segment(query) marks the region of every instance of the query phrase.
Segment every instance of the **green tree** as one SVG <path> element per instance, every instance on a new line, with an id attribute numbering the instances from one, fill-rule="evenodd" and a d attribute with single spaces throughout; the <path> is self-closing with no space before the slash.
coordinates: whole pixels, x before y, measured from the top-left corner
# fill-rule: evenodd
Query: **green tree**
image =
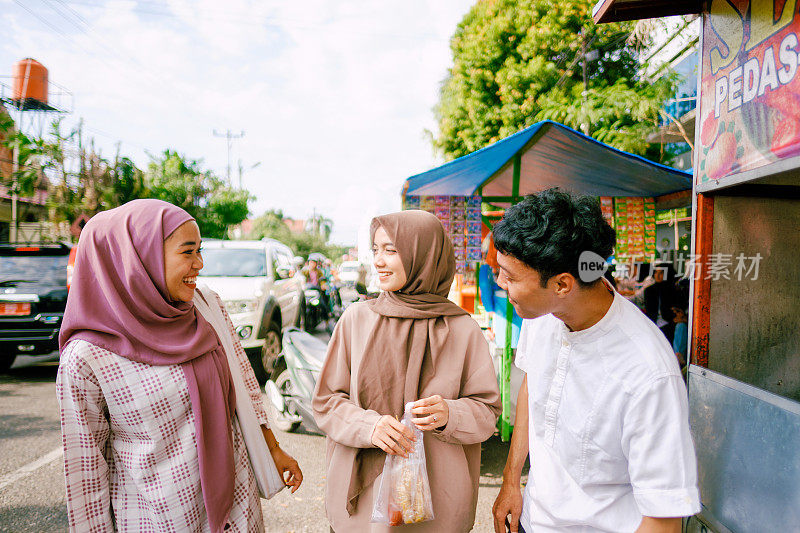
<path id="1" fill-rule="evenodd" d="M 144 173 L 128 157 L 120 157 L 118 153 L 110 170 L 111 185 L 105 192 L 105 201 L 110 205 L 119 206 L 135 199 L 149 197 L 149 191 L 146 185 Z"/>
<path id="2" fill-rule="evenodd" d="M 249 192 L 231 188 L 209 171 L 203 170 L 199 160 L 191 160 L 169 149 L 156 156 L 152 156 L 146 173 L 137 167 L 132 160 L 121 155 L 118 148 L 113 161 L 103 158 L 95 147 L 93 139 L 84 140 L 81 123 L 70 131 L 63 131 L 61 118 L 54 121 L 46 140 L 31 138 L 16 130 L 13 120 L 5 113 L 0 112 L 0 145 L 19 152 L 19 169 L 14 176 L 0 175 L 0 183 L 10 186 L 16 181 L 18 193 L 23 196 L 32 195 L 36 188 L 47 188 L 50 222 L 67 225 L 83 214 L 91 216 L 100 211 L 113 208 L 138 198 L 158 198 L 182 207 L 198 221 L 203 236 L 225 239 L 229 227 L 241 223 L 249 213 L 248 203 L 253 199 Z"/>
<path id="3" fill-rule="evenodd" d="M 253 198 L 248 191 L 232 189 L 210 172 L 201 168 L 201 161 L 189 159 L 172 150 L 166 150 L 161 154 L 152 157 L 145 177 L 149 192 L 149 197 L 161 199 L 183 208 L 197 220 L 202 236 L 213 238 L 226 238 L 229 227 L 240 223 L 247 218 L 249 211 L 248 204 Z"/>
<path id="4" fill-rule="evenodd" d="M 632 37 L 633 23 L 595 25 L 590 18 L 594 0 L 555 1 L 551 0 L 479 0 L 459 24 L 451 41 L 453 64 L 441 88 L 439 103 L 435 109 L 440 135 L 432 140 L 435 150 L 452 159 L 472 152 L 544 119 L 551 119 L 579 130 L 588 131 L 594 137 L 615 147 L 639 154 L 658 157 L 657 149 L 650 148 L 644 138 L 658 121 L 663 104 L 673 91 L 674 79 L 667 76 L 654 84 L 639 77 L 640 67 L 637 51 L 644 43 Z M 586 90 L 584 94 L 583 53 L 590 54 L 586 64 Z"/>
<path id="5" fill-rule="evenodd" d="M 312 233 L 319 236 L 323 236 L 325 241 L 329 238 L 333 228 L 333 221 L 321 214 L 315 212 L 313 216 L 306 221 L 306 229 Z"/>
<path id="6" fill-rule="evenodd" d="M 284 220 L 284 216 L 282 211 L 273 209 L 265 212 L 260 216 L 253 220 L 252 228 L 247 238 L 252 239 L 271 238 L 282 242 L 288 245 L 297 253 L 296 249 L 288 242 L 292 240 L 292 232 L 286 224 Z"/>
<path id="7" fill-rule="evenodd" d="M 268 210 L 253 221 L 253 227 L 247 238 L 252 239 L 271 238 L 279 241 L 290 247 L 296 255 L 307 258 L 310 253 L 315 252 L 321 253 L 333 260 L 339 257 L 347 251 L 347 247 L 337 245 L 327 242 L 334 223 L 320 214 L 307 221 L 306 228 L 303 232 L 297 233 L 292 232 L 284 221 L 284 216 L 281 210 Z M 330 228 L 326 231 L 316 230 L 316 225 L 312 223 L 313 218 L 325 219 L 325 226 Z"/>
<path id="8" fill-rule="evenodd" d="M 10 154 L 17 152 L 17 170 L 9 175 L 0 176 L 0 183 L 10 188 L 16 186 L 16 192 L 21 196 L 31 196 L 35 193 L 36 189 L 46 185 L 47 181 L 42 171 L 43 159 L 47 152 L 45 143 L 40 139 L 33 138 L 16 129 L 14 122 L 6 113 L 0 113 L 0 144 L 6 148 Z"/>
<path id="9" fill-rule="evenodd" d="M 44 166 L 51 175 L 50 193 L 48 199 L 51 222 L 69 224 L 78 217 L 84 214 L 91 217 L 98 212 L 116 207 L 134 198 L 146 196 L 146 189 L 135 185 L 136 181 L 143 184 L 141 171 L 128 159 L 117 156 L 113 163 L 102 157 L 95 147 L 93 139 L 84 140 L 81 123 L 71 131 L 63 132 L 60 118 L 52 123 L 45 147 L 46 154 Z"/>

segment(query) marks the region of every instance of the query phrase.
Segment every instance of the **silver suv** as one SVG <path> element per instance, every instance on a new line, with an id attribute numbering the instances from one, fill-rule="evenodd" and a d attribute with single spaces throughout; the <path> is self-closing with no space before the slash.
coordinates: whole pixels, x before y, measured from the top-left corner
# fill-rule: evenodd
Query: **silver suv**
<path id="1" fill-rule="evenodd" d="M 285 245 L 271 238 L 258 241 L 203 240 L 203 254 L 204 266 L 198 279 L 198 284 L 204 284 L 219 294 L 229 313 L 242 345 L 247 353 L 259 382 L 265 383 L 282 349 L 282 332 L 292 326 L 303 328 L 304 308 L 303 276 L 294 266 L 292 251 Z"/>

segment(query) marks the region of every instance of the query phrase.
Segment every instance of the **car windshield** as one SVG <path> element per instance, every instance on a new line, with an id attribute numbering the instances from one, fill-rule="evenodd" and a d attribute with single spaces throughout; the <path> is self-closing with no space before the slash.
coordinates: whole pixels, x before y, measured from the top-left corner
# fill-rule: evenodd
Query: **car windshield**
<path id="1" fill-rule="evenodd" d="M 259 277 L 267 275 L 266 256 L 264 250 L 255 249 L 205 248 L 202 252 L 204 266 L 199 276 L 232 277 Z"/>
<path id="2" fill-rule="evenodd" d="M 24 287 L 25 284 L 48 284 L 66 286 L 67 280 L 68 255 L 58 256 L 42 255 L 40 256 L 3 256 L 0 260 L 0 286 Z"/>

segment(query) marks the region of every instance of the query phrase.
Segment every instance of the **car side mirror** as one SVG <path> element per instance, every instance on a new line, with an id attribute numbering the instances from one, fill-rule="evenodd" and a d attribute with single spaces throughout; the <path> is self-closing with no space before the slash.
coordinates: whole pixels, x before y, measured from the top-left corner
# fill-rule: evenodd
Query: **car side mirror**
<path id="1" fill-rule="evenodd" d="M 277 279 L 288 279 L 292 277 L 294 271 L 290 267 L 286 266 L 279 266 L 275 268 L 276 272 Z"/>

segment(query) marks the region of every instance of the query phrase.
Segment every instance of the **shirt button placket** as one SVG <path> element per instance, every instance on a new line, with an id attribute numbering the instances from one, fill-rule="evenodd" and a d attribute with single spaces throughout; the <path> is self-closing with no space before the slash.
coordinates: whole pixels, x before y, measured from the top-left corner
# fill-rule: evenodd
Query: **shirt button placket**
<path id="1" fill-rule="evenodd" d="M 570 346 L 566 339 L 562 339 L 562 345 L 558 357 L 554 377 L 549 392 L 545 415 L 545 440 L 552 446 L 554 442 L 557 420 L 557 414 L 566 378 Z"/>

